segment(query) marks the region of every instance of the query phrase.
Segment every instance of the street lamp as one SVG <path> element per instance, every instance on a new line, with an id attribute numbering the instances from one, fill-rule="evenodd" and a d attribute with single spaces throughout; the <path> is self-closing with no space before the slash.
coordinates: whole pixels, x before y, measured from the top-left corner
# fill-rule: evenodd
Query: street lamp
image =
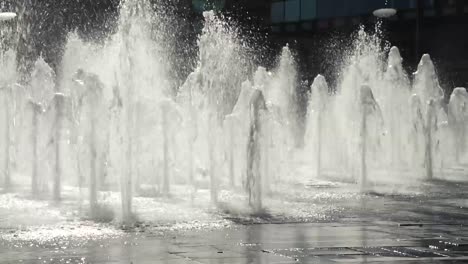
<path id="1" fill-rule="evenodd" d="M 16 13 L 12 12 L 1 12 L 0 15 L 0 21 L 6 21 L 14 19 L 17 16 Z"/>
<path id="2" fill-rule="evenodd" d="M 380 8 L 382 9 L 378 9 L 372 12 L 375 17 L 382 18 L 388 18 L 393 16 L 397 14 L 397 10 L 393 8 Z"/>

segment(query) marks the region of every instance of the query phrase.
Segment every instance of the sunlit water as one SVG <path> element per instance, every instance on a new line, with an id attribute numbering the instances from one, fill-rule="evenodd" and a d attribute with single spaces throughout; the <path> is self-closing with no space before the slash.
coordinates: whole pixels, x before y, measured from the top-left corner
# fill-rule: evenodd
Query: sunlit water
<path id="1" fill-rule="evenodd" d="M 16 68 L 15 41 L 2 41 L 0 49 L 1 122 L 0 151 L 2 175 L 1 186 L 6 194 L 0 195 L 0 228 L 13 231 L 2 235 L 2 239 L 13 240 L 56 239 L 69 236 L 79 240 L 102 236 L 111 237 L 123 235 L 115 227 L 151 230 L 157 233 L 171 230 L 228 228 L 234 223 L 269 223 L 330 221 L 355 208 L 361 199 L 372 199 L 372 191 L 412 197 L 424 195 L 428 188 L 440 184 L 429 180 L 466 181 L 468 158 L 467 154 L 468 96 L 464 88 L 455 89 L 447 105 L 434 65 L 428 55 L 423 56 L 416 72 L 411 75 L 404 70 L 398 49 L 385 44 L 378 32 L 369 33 L 363 28 L 358 29 L 352 46 L 348 49 L 335 87 L 329 87 L 325 76 L 317 76 L 311 86 L 306 120 L 299 117 L 297 64 L 288 45 L 281 50 L 275 67 L 268 69 L 256 64 L 251 56 L 255 49 L 241 38 L 240 31 L 221 15 L 214 12 L 204 12 L 204 26 L 198 40 L 198 56 L 196 66 L 185 80 L 172 80 L 169 63 L 175 56 L 170 50 L 173 42 L 163 13 L 153 12 L 148 1 L 125 1 L 121 6 L 118 31 L 101 44 L 89 43 L 70 33 L 58 74 L 41 57 L 34 63 L 29 76 L 20 78 Z M 305 146 L 298 147 L 300 122 L 305 122 Z M 16 35 L 10 24 L 0 24 L 2 36 Z"/>

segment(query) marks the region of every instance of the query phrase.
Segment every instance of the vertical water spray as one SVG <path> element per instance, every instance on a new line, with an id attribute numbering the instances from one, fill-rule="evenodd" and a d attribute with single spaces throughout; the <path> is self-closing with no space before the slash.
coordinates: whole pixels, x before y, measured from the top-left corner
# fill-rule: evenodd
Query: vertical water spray
<path id="1" fill-rule="evenodd" d="M 388 164 L 393 174 L 401 173 L 403 169 L 410 165 L 405 160 L 409 158 L 406 154 L 408 149 L 406 148 L 408 135 L 410 130 L 408 126 L 410 121 L 407 114 L 410 110 L 408 101 L 410 96 L 410 85 L 408 77 L 402 66 L 403 60 L 397 47 L 391 47 L 388 57 L 388 66 L 385 72 L 383 82 L 385 88 L 381 102 L 382 109 L 388 130 L 387 139 L 385 143 L 385 152 L 389 153 L 390 163 Z"/>
<path id="2" fill-rule="evenodd" d="M 193 73 L 192 79 L 196 79 L 197 83 L 189 84 L 187 83 L 183 86 L 193 85 L 192 94 L 199 103 L 198 116 L 197 124 L 199 128 L 200 134 L 196 141 L 204 142 L 205 147 L 201 147 L 206 151 L 205 159 L 200 161 L 208 169 L 210 180 L 211 199 L 213 203 L 217 203 L 219 183 L 220 163 L 219 157 L 222 152 L 222 127 L 225 117 L 231 113 L 238 97 L 241 84 L 245 79 L 245 75 L 249 69 L 248 60 L 245 59 L 245 52 L 246 46 L 242 44 L 238 37 L 237 29 L 226 22 L 222 16 L 218 16 L 215 12 L 211 11 L 203 13 L 205 21 L 203 29 L 198 41 L 199 51 L 198 64 Z"/>
<path id="3" fill-rule="evenodd" d="M 424 132 L 425 128 L 422 102 L 420 98 L 417 94 L 413 94 L 410 99 L 410 120 L 411 124 L 410 135 L 411 163 L 413 167 L 413 173 L 417 175 L 418 177 L 424 174 L 422 170 L 424 167 L 424 151 L 425 147 Z"/>
<path id="4" fill-rule="evenodd" d="M 227 150 L 226 152 L 228 161 L 228 170 L 229 184 L 231 188 L 235 187 L 235 151 L 236 141 L 235 139 L 236 135 L 235 130 L 236 132 L 237 119 L 235 115 L 231 114 L 226 116 L 223 127 L 225 128 L 228 139 L 227 140 Z"/>
<path id="5" fill-rule="evenodd" d="M 426 111 L 425 116 L 426 117 L 425 122 L 425 127 L 424 131 L 425 139 L 425 150 L 424 163 L 426 175 L 426 178 L 430 180 L 434 178 L 434 155 L 435 149 L 439 143 L 436 142 L 436 133 L 438 124 L 437 115 L 437 104 L 435 99 L 431 98 L 427 103 Z"/>
<path id="6" fill-rule="evenodd" d="M 291 149 L 295 147 L 299 135 L 298 132 L 298 117 L 297 110 L 298 112 L 297 97 L 297 79 L 298 77 L 296 63 L 289 47 L 285 46 L 282 50 L 277 68 L 274 70 L 275 74 L 271 83 L 271 87 L 266 95 L 267 100 L 269 101 L 279 109 L 281 118 L 285 123 L 284 124 L 287 128 L 286 134 L 287 150 L 285 151 L 291 151 Z"/>
<path id="7" fill-rule="evenodd" d="M 168 143 L 169 145 L 168 125 L 169 127 L 168 120 L 168 115 L 169 107 L 167 102 L 162 102 L 161 109 L 161 125 L 163 137 L 162 136 L 163 143 L 162 141 L 163 147 L 163 184 L 162 191 L 164 195 L 169 195 L 170 190 L 169 173 L 169 150 Z"/>
<path id="8" fill-rule="evenodd" d="M 437 146 L 437 138 L 435 134 L 438 127 L 438 116 L 439 112 L 442 108 L 444 94 L 442 88 L 440 87 L 433 62 L 428 54 L 424 54 L 422 57 L 417 70 L 414 74 L 413 92 L 420 97 L 423 116 L 424 129 L 423 134 L 425 139 L 424 160 L 425 176 L 428 180 L 433 178 L 434 154 L 435 149 Z"/>
<path id="9" fill-rule="evenodd" d="M 41 56 L 35 63 L 31 76 L 30 89 L 29 93 L 30 97 L 29 101 L 32 113 L 31 139 L 32 145 L 32 166 L 31 185 L 32 195 L 38 195 L 40 182 L 43 181 L 49 177 L 41 174 L 49 172 L 40 169 L 40 161 L 46 160 L 46 163 L 51 163 L 46 157 L 45 151 L 48 147 L 53 131 L 47 130 L 42 132 L 40 128 L 48 127 L 48 121 L 45 115 L 50 115 L 50 109 L 54 106 L 52 105 L 54 98 L 55 78 L 55 74 L 51 67 L 50 67 Z M 45 141 L 40 137 L 45 134 Z"/>
<path id="10" fill-rule="evenodd" d="M 4 143 L 3 158 L 4 158 L 3 163 L 3 186 L 5 190 L 10 189 L 11 185 L 11 169 L 10 165 L 11 161 L 11 120 L 11 91 L 9 86 L 3 86 L 3 94 L 4 102 L 3 100 L 4 112 L 4 140 L 3 145 Z"/>
<path id="11" fill-rule="evenodd" d="M 54 200 L 58 201 L 61 200 L 62 179 L 62 175 L 61 148 L 61 143 L 62 139 L 61 137 L 62 117 L 63 101 L 63 97 L 57 92 L 55 99 L 56 116 L 55 123 L 55 134 L 54 138 L 55 148 L 55 162 L 54 175 L 53 194 Z"/>
<path id="12" fill-rule="evenodd" d="M 102 156 L 104 153 L 103 147 L 104 139 L 103 135 L 105 130 L 105 125 L 107 116 L 103 110 L 103 85 L 97 75 L 87 73 L 80 69 L 75 76 L 75 81 L 79 83 L 82 87 L 82 93 L 80 96 L 80 105 L 82 117 L 80 119 L 80 125 L 83 133 L 82 137 L 84 138 L 83 147 L 87 154 L 88 168 L 89 175 L 88 182 L 90 213 L 91 217 L 96 217 L 98 212 L 98 196 L 99 186 L 103 181 L 104 176 L 102 167 L 104 165 L 102 161 Z"/>
<path id="13" fill-rule="evenodd" d="M 119 82 L 123 91 L 123 114 L 125 117 L 125 127 L 123 131 L 124 137 L 125 169 L 122 175 L 121 187 L 122 199 L 122 210 L 124 220 L 129 220 L 132 213 L 132 202 L 134 183 L 134 178 L 136 163 L 134 158 L 141 154 L 136 152 L 135 146 L 136 140 L 135 107 L 140 99 L 140 95 L 150 92 L 154 82 L 154 72 L 159 77 L 161 73 L 159 68 L 159 64 L 155 63 L 153 70 L 147 67 L 148 63 L 153 61 L 155 54 L 152 53 L 157 46 L 152 48 L 153 42 L 151 39 L 151 25 L 153 18 L 151 6 L 148 0 L 142 1 L 127 0 L 122 2 L 120 13 L 120 19 L 119 30 L 117 36 L 117 43 L 119 51 L 119 67 L 117 70 Z M 159 80 L 163 83 L 164 80 Z"/>
<path id="14" fill-rule="evenodd" d="M 183 114 L 185 117 L 185 123 L 187 128 L 186 143 L 188 146 L 187 156 L 188 162 L 187 166 L 188 182 L 193 187 L 191 195 L 193 201 L 196 188 L 195 187 L 195 154 L 194 150 L 197 139 L 199 139 L 199 116 L 198 111 L 200 108 L 200 93 L 201 91 L 199 86 L 200 82 L 200 75 L 196 72 L 192 72 L 187 78 L 185 82 L 179 90 L 179 94 L 177 96 L 177 100 L 182 106 Z"/>
<path id="15" fill-rule="evenodd" d="M 169 99 L 165 99 L 160 102 L 161 124 L 162 139 L 163 173 L 163 180 L 162 193 L 167 196 L 170 194 L 170 187 L 171 181 L 174 181 L 173 177 L 175 176 L 177 168 L 172 165 L 178 165 L 176 154 L 179 150 L 176 143 L 176 134 L 178 134 L 179 128 L 178 126 L 181 120 L 181 116 L 179 112 L 178 108 L 174 101 Z"/>
<path id="16" fill-rule="evenodd" d="M 322 157 L 323 145 L 325 141 L 324 134 L 325 123 L 328 117 L 326 112 L 329 99 L 328 98 L 328 85 L 325 79 L 322 75 L 318 75 L 314 80 L 311 86 L 311 92 L 309 100 L 308 111 L 308 126 L 307 128 L 308 132 L 306 133 L 307 137 L 307 142 L 315 147 L 316 171 L 316 176 L 321 178 L 322 168 Z"/>
<path id="17" fill-rule="evenodd" d="M 271 194 L 272 183 L 277 180 L 278 172 L 277 167 L 279 164 L 275 147 L 274 137 L 277 132 L 277 127 L 278 121 L 275 115 L 270 102 L 266 101 L 266 96 L 264 96 L 265 105 L 268 109 L 268 114 L 264 115 L 262 129 L 262 139 L 263 145 L 262 149 L 263 167 L 263 176 L 262 178 L 263 194 Z M 271 87 L 271 72 L 269 72 L 263 67 L 259 66 L 253 76 L 253 89 L 261 91 L 265 95 Z"/>
<path id="18" fill-rule="evenodd" d="M 413 74 L 414 76 L 413 92 L 421 97 L 425 110 L 428 105 L 429 100 L 432 99 L 436 100 L 436 103 L 441 103 L 442 98 L 443 100 L 444 93 L 441 87 L 440 87 L 434 64 L 433 63 L 429 54 L 424 54 L 421 59 L 418 65 L 417 71 Z"/>
<path id="19" fill-rule="evenodd" d="M 111 189 L 115 186 L 120 186 L 122 220 L 132 221 L 132 201 L 136 190 L 145 183 L 148 166 L 152 161 L 162 158 L 162 154 L 152 151 L 162 146 L 162 135 L 158 129 L 161 125 L 160 101 L 170 100 L 172 85 L 168 77 L 170 56 L 169 50 L 172 33 L 167 29 L 172 25 L 167 25 L 165 5 L 152 6 L 151 1 L 121 0 L 117 32 L 100 44 L 84 42 L 74 33 L 70 34 L 62 63 L 62 85 L 66 88 L 73 88 L 68 93 L 72 94 L 73 108 L 75 115 L 86 110 L 79 102 L 80 92 L 70 82 L 74 73 L 80 68 L 97 77 L 102 83 L 102 97 L 96 106 L 100 109 L 105 109 L 96 125 L 110 122 L 108 128 L 97 129 L 96 168 L 97 185 L 104 184 Z M 78 174 L 83 174 L 93 164 L 88 163 L 84 166 L 77 162 Z M 90 135 L 84 131 L 73 129 L 78 139 Z M 176 153 L 175 146 L 168 144 L 168 153 Z M 80 154 L 69 146 L 71 152 L 77 152 L 74 159 L 79 159 Z M 74 126 L 84 126 L 84 123 L 77 122 Z M 94 195 L 89 193 L 91 200 Z M 105 175 L 110 175 L 105 180 Z"/>
<path id="20" fill-rule="evenodd" d="M 249 114 L 250 102 L 251 97 L 254 90 L 251 82 L 248 80 L 242 83 L 240 93 L 232 113 L 227 117 L 226 122 L 231 122 L 228 124 L 231 129 L 229 132 L 231 137 L 230 141 L 231 141 L 232 162 L 234 167 L 235 167 L 239 170 L 231 172 L 234 174 L 237 172 L 237 176 L 242 183 L 246 184 L 247 175 L 246 174 L 247 159 L 245 157 L 245 147 L 248 143 L 249 126 L 249 122 L 242 122 L 246 120 L 249 120 L 250 116 Z"/>
<path id="21" fill-rule="evenodd" d="M 462 158 L 466 152 L 467 148 L 467 144 L 468 138 L 467 139 L 468 123 L 468 91 L 464 88 L 455 88 L 452 93 L 449 103 L 448 107 L 449 117 L 449 122 L 452 133 L 452 138 L 454 154 L 454 159 L 456 164 L 461 164 Z"/>
<path id="22" fill-rule="evenodd" d="M 368 180 L 369 152 L 374 148 L 378 147 L 379 137 L 378 131 L 372 128 L 372 126 L 378 126 L 381 124 L 376 124 L 376 122 L 383 121 L 381 112 L 380 107 L 377 103 L 373 94 L 371 87 L 367 85 L 362 85 L 360 91 L 360 112 L 361 116 L 360 127 L 360 160 L 360 168 L 361 176 L 360 178 L 361 188 L 365 190 L 368 186 Z M 373 155 L 377 154 L 374 151 Z"/>
<path id="23" fill-rule="evenodd" d="M 254 90 L 249 102 L 249 129 L 246 160 L 247 166 L 246 165 L 247 170 L 246 174 L 247 178 L 247 190 L 249 197 L 249 204 L 255 212 L 259 212 L 262 208 L 262 193 L 263 177 L 268 177 L 268 175 L 262 175 L 262 162 L 265 162 L 265 156 L 263 155 L 264 141 L 263 137 L 265 128 L 263 126 L 265 121 L 266 107 L 266 103 L 263 94 L 260 90 Z"/>
<path id="24" fill-rule="evenodd" d="M 11 20 L 15 20 L 16 14 L 14 13 L 2 13 L 0 21 L 0 67 L 1 71 L 0 78 L 0 91 L 3 98 L 4 123 L 3 127 L 4 131 L 3 154 L 3 188 L 6 190 L 10 189 L 11 185 L 11 160 L 12 136 L 11 131 L 14 124 L 13 119 L 13 107 L 14 105 L 13 98 L 14 89 L 16 88 L 15 83 L 17 78 L 16 69 L 16 50 L 14 38 L 15 34 L 13 25 Z"/>

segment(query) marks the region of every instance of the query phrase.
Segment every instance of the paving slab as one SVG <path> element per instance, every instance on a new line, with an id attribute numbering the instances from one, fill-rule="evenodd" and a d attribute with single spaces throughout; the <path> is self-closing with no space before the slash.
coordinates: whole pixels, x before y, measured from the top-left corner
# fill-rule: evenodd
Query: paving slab
<path id="1" fill-rule="evenodd" d="M 298 200 L 294 195 L 285 198 L 284 206 L 280 201 L 269 201 L 270 210 L 264 215 L 251 215 L 236 212 L 228 205 L 203 211 L 200 207 L 193 209 L 181 202 L 171 205 L 170 200 L 160 201 L 139 199 L 138 203 L 172 210 L 171 206 L 184 206 L 175 211 L 185 213 L 173 223 L 142 222 L 132 227 L 95 223 L 91 221 L 75 220 L 65 217 L 61 213 L 75 209 L 71 207 L 59 207 L 38 201 L 29 201 L 24 205 L 14 195 L 0 196 L 0 264 L 21 263 L 33 264 L 60 263 L 68 264 L 107 263 L 164 263 L 171 264 L 188 263 L 199 264 L 208 263 L 245 264 L 282 263 L 387 263 L 468 263 L 468 216 L 466 184 L 457 185 L 451 184 L 447 186 L 432 185 L 424 192 L 409 195 L 376 191 L 366 194 L 350 193 L 335 186 L 331 189 L 325 185 L 315 186 L 311 184 Z M 153 212 L 142 206 L 139 211 L 145 211 L 145 218 L 151 219 Z M 37 226 L 31 225 L 36 211 L 41 211 Z M 287 217 L 284 213 L 287 207 L 295 207 Z M 2 202 L 10 207 L 2 208 Z M 199 214 L 192 217 L 191 213 Z"/>

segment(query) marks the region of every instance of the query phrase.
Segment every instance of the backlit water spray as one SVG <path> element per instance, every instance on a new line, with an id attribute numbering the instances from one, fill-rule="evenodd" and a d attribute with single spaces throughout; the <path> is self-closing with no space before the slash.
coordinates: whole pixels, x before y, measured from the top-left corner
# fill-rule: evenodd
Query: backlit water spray
<path id="1" fill-rule="evenodd" d="M 378 24 L 375 33 L 369 33 L 362 27 L 355 34 L 353 43 L 346 53 L 344 66 L 335 70 L 340 73 L 336 87 L 329 87 L 325 76 L 318 75 L 311 84 L 306 119 L 302 120 L 299 115 L 299 74 L 294 54 L 289 46 L 282 47 L 275 66 L 268 69 L 254 62 L 255 48 L 248 44 L 232 21 L 213 11 L 203 13 L 203 27 L 197 41 L 198 51 L 192 71 L 184 80 L 173 80 L 171 64 L 175 59 L 172 47 L 176 39 L 171 37 L 167 13 L 155 10 L 149 1 L 126 0 L 121 3 L 118 24 L 114 33 L 100 43 L 86 42 L 75 33 L 69 34 L 60 65 L 53 69 L 42 57 L 36 58 L 27 77 L 18 85 L 18 77 L 20 71 L 16 65 L 17 49 L 14 41 L 2 41 L 0 49 L 2 112 L 1 162 L 3 190 L 11 190 L 13 186 L 20 186 L 18 193 L 26 188 L 35 198 L 50 195 L 57 200 L 65 197 L 86 205 L 85 216 L 102 221 L 108 209 L 117 213 L 123 222 L 133 222 L 138 216 L 142 196 L 162 197 L 172 205 L 181 200 L 189 200 L 191 205 L 208 209 L 226 207 L 239 201 L 254 215 L 265 213 L 271 198 L 286 190 L 285 196 L 294 194 L 295 184 L 321 179 L 359 183 L 363 191 L 372 190 L 374 185 L 436 179 L 452 168 L 466 167 L 467 152 L 468 98 L 465 88 L 455 89 L 447 106 L 430 55 L 423 56 L 413 76 L 405 72 L 399 50 L 388 45 L 381 37 Z M 3 38 L 15 36 L 13 21 L 4 25 L 3 18 L 16 19 L 11 15 L 1 15 L 0 28 Z M 305 147 L 300 149 L 301 122 L 305 122 Z M 28 161 L 18 165 L 14 153 L 25 153 Z"/>

